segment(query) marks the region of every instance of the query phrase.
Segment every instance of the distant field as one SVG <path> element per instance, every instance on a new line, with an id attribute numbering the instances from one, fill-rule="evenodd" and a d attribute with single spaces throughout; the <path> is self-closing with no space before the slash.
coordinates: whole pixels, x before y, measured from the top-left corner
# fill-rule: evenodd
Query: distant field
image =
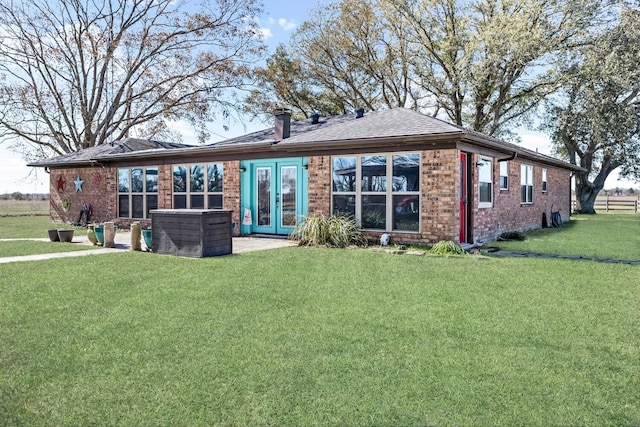
<path id="1" fill-rule="evenodd" d="M 10 216 L 33 215 L 41 215 L 45 216 L 49 215 L 49 200 L 47 199 L 37 198 L 39 199 L 27 200 L 0 199 L 0 216 Z"/>

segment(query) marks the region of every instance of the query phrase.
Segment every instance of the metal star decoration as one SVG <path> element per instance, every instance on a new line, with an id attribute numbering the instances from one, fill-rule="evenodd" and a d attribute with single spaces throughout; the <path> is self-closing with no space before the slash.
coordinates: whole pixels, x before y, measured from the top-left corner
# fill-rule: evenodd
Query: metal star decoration
<path id="1" fill-rule="evenodd" d="M 75 191 L 78 192 L 82 192 L 82 185 L 85 181 L 80 179 L 80 177 L 78 173 L 77 178 L 74 182 L 75 186 Z"/>
<path id="2" fill-rule="evenodd" d="M 57 191 L 64 191 L 64 186 L 66 182 L 63 176 L 61 175 L 60 174 L 57 180 Z"/>

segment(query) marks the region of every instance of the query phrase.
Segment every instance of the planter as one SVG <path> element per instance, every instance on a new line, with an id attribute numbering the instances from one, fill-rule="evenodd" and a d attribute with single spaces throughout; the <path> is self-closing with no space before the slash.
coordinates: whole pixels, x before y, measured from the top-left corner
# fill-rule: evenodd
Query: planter
<path id="1" fill-rule="evenodd" d="M 98 226 L 94 226 L 94 231 L 98 246 L 99 245 L 103 245 L 104 241 L 104 226 L 102 225 L 96 225 Z"/>
<path id="2" fill-rule="evenodd" d="M 96 235 L 93 225 L 88 225 L 87 228 L 87 236 L 89 240 L 90 241 L 91 241 L 93 245 L 97 245 L 98 241 Z"/>
<path id="3" fill-rule="evenodd" d="M 104 225 L 97 225 L 93 227 L 98 245 L 103 245 L 104 243 Z M 114 225 L 114 233 L 117 233 L 117 229 L 118 227 Z"/>
<path id="4" fill-rule="evenodd" d="M 152 249 L 152 230 L 150 229 L 142 229 L 141 231 L 147 248 L 150 252 Z"/>
<path id="5" fill-rule="evenodd" d="M 51 242 L 55 242 L 59 241 L 58 229 L 48 229 L 48 235 Z"/>
<path id="6" fill-rule="evenodd" d="M 75 229 L 58 229 L 57 232 L 58 232 L 59 240 L 62 242 L 72 242 L 73 237 Z"/>

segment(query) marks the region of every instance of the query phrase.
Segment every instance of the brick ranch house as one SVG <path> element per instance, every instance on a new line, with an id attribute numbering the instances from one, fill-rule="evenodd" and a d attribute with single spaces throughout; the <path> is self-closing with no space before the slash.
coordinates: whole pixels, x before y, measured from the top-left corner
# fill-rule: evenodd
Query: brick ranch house
<path id="1" fill-rule="evenodd" d="M 33 163 L 28 166 L 47 168 L 50 174 L 50 214 L 53 221 L 76 222 L 84 204 L 92 205 L 94 224 L 110 220 L 125 228 L 136 220 L 148 227 L 152 209 L 231 209 L 236 234 L 288 234 L 300 217 L 317 213 L 340 213 L 353 215 L 361 226 L 374 237 L 390 232 L 393 242 L 430 244 L 443 239 L 475 244 L 492 240 L 505 231 L 521 231 L 543 226 L 543 219 L 559 211 L 563 221 L 570 219 L 571 173 L 581 169 L 562 161 L 407 109 L 398 108 L 382 111 L 350 114 L 292 122 L 288 110 L 275 112 L 275 127 L 209 145 L 191 146 L 136 139 L 128 139 Z"/>

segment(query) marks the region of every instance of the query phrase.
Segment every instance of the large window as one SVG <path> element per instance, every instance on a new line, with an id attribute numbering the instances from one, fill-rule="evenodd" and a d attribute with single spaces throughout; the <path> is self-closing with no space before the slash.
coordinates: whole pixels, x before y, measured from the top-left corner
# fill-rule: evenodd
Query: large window
<path id="1" fill-rule="evenodd" d="M 486 158 L 480 158 L 478 163 L 479 169 L 479 207 L 482 208 L 492 207 L 493 197 L 493 184 L 492 180 L 493 176 L 493 163 L 492 159 Z"/>
<path id="2" fill-rule="evenodd" d="M 216 164 L 198 165 L 177 165 L 173 167 L 173 208 L 178 209 L 222 209 L 223 205 L 223 167 L 222 163 L 214 163 Z"/>
<path id="3" fill-rule="evenodd" d="M 533 203 L 533 166 L 525 165 L 521 165 L 521 204 L 529 204 Z"/>
<path id="4" fill-rule="evenodd" d="M 356 157 L 333 157 L 332 162 L 332 213 L 354 216 L 364 229 L 391 231 L 419 231 L 420 183 L 420 154 L 408 154 L 367 155 Z"/>
<path id="5" fill-rule="evenodd" d="M 501 161 L 500 163 L 499 161 L 500 173 L 500 190 L 508 190 L 508 180 L 509 162 L 507 161 Z"/>
<path id="6" fill-rule="evenodd" d="M 149 211 L 158 207 L 158 167 L 152 167 L 146 168 L 139 167 L 135 168 L 126 168 L 118 169 L 118 217 L 123 218 L 145 219 L 150 217 Z"/>

